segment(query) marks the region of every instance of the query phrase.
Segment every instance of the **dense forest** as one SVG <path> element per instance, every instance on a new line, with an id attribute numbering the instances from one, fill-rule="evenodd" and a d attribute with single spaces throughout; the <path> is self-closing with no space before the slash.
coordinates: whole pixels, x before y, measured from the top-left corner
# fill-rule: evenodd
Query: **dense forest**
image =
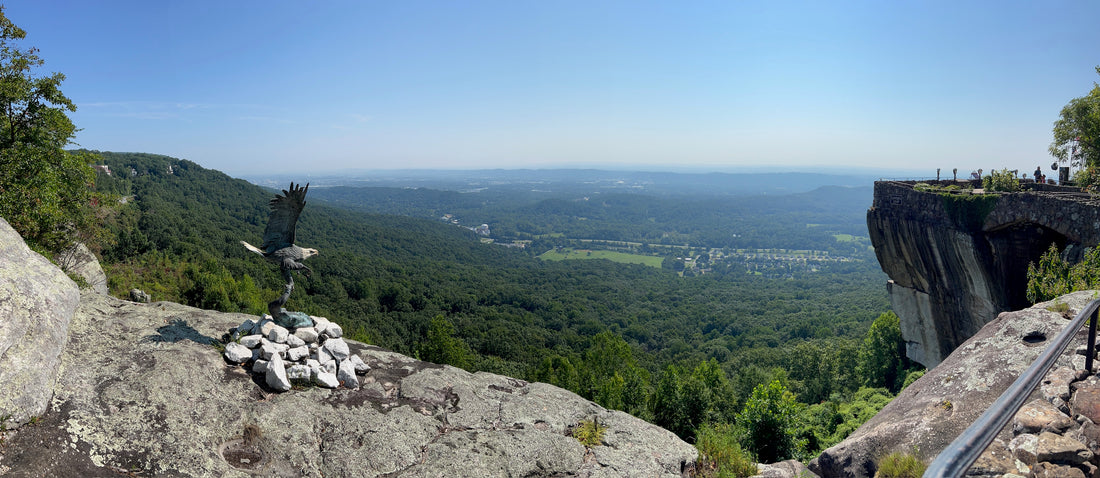
<path id="1" fill-rule="evenodd" d="M 595 260 L 542 261 L 535 246 L 522 249 L 483 243 L 471 230 L 436 220 L 328 206 L 312 188 L 297 231 L 298 244 L 322 251 L 311 260 L 312 276 L 301 277 L 287 307 L 338 321 L 350 337 L 427 360 L 560 385 L 610 408 L 622 409 L 670 429 L 689 441 L 722 430 L 737 434 L 758 459 L 804 458 L 842 438 L 884 405 L 905 384 L 910 365 L 903 357 L 897 319 L 888 309 L 882 274 L 864 246 L 846 251 L 858 255 L 853 261 L 830 263 L 775 279 L 731 267 L 692 278 L 669 268 Z M 141 288 L 158 300 L 171 300 L 218 310 L 262 314 L 283 283 L 276 269 L 247 252 L 238 241 L 261 238 L 273 192 L 184 160 L 159 155 L 98 152 L 113 174 L 98 173 L 97 193 L 118 204 L 104 220 L 110 232 L 101 251 L 112 294 L 123 296 L 132 288 Z M 814 230 L 806 225 L 832 216 L 807 204 L 796 225 L 780 224 L 780 204 L 791 214 L 810 199 L 794 197 L 746 203 L 762 217 L 742 221 L 743 236 L 773 237 L 781 245 L 787 229 Z M 627 211 L 645 207 L 667 220 L 641 221 L 606 210 L 607 218 L 588 223 L 649 224 L 655 230 L 676 228 L 677 209 L 705 207 L 697 200 L 671 201 L 667 209 L 655 198 L 622 196 Z M 541 201 L 499 217 L 523 217 L 545 231 L 581 234 L 562 221 L 570 212 L 531 213 L 526 207 L 547 207 Z M 779 427 L 787 447 L 773 450 L 753 446 L 775 441 L 753 435 L 752 411 L 787 418 Z M 716 221 L 720 213 L 693 215 L 700 224 Z M 452 193 L 423 191 L 449 201 Z M 705 231 L 692 241 L 705 242 Z"/>

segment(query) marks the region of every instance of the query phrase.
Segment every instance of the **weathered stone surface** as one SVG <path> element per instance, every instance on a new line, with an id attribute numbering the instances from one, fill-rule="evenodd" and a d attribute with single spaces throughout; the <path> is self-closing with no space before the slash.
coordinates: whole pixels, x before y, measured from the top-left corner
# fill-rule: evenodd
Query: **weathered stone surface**
<path id="1" fill-rule="evenodd" d="M 88 285 L 94 292 L 105 295 L 109 293 L 107 283 L 107 278 L 97 258 L 83 243 L 78 243 L 67 250 L 58 255 L 55 259 L 62 269 L 67 272 L 82 277 Z"/>
<path id="2" fill-rule="evenodd" d="M 1071 410 L 1076 414 L 1084 416 L 1094 423 L 1100 423 L 1100 383 L 1094 377 L 1090 380 L 1076 383 L 1076 389 L 1071 402 Z"/>
<path id="3" fill-rule="evenodd" d="M 271 320 L 265 314 L 265 318 L 260 321 L 257 325 L 259 329 L 259 333 L 266 338 L 269 334 L 275 327 L 279 327 L 275 322 Z"/>
<path id="4" fill-rule="evenodd" d="M 1074 369 L 1070 367 L 1059 367 L 1049 372 L 1044 378 L 1040 385 L 1040 389 L 1045 399 L 1052 402 L 1056 397 L 1064 402 L 1070 399 L 1070 384 L 1076 377 L 1076 373 Z"/>
<path id="5" fill-rule="evenodd" d="M 346 360 L 350 354 L 350 352 L 347 344 L 342 338 L 334 338 L 325 341 L 321 348 L 338 361 Z M 323 363 L 323 360 L 318 360 Z"/>
<path id="6" fill-rule="evenodd" d="M 286 343 L 289 333 L 287 329 L 283 327 L 278 325 L 273 325 L 269 330 L 265 335 L 265 336 L 269 341 L 281 344 Z"/>
<path id="7" fill-rule="evenodd" d="M 331 373 L 323 372 L 319 372 L 316 376 L 315 382 L 317 385 L 329 388 L 337 388 L 340 384 L 338 379 L 336 375 Z"/>
<path id="8" fill-rule="evenodd" d="M 1048 463 L 1041 463 L 1033 467 L 1032 472 L 1029 476 L 1032 478 L 1087 478 L 1082 470 L 1066 465 L 1059 465 Z"/>
<path id="9" fill-rule="evenodd" d="M 296 329 L 294 336 L 302 340 L 307 343 L 316 343 L 318 340 L 318 335 L 316 331 L 313 327 L 304 327 Z"/>
<path id="10" fill-rule="evenodd" d="M 638 476 L 679 477 L 685 466 L 696 460 L 696 450 L 667 431 L 620 412 L 610 411 L 561 388 L 484 373 L 471 374 L 459 369 L 422 362 L 386 350 L 349 341 L 350 349 L 372 367 L 357 390 L 310 387 L 276 395 L 262 380 L 254 381 L 240 366 L 228 365 L 209 342 L 242 321 L 246 316 L 199 310 L 171 303 L 144 306 L 86 292 L 72 324 L 72 337 L 64 353 L 54 399 L 38 424 L 8 435 L 6 447 L 0 447 L 0 462 L 11 469 L 5 477 L 70 476 L 117 476 L 122 471 L 142 476 L 344 476 L 348 477 L 491 476 Z M 565 430 L 593 416 L 609 427 L 603 445 L 587 450 Z"/>
<path id="11" fill-rule="evenodd" d="M 1045 431 L 1052 431 L 1058 433 L 1065 431 L 1073 425 L 1073 421 L 1049 402 L 1040 398 L 1025 404 L 1017 413 L 1013 421 L 1013 433 L 1024 433 L 1033 434 Z"/>
<path id="12" fill-rule="evenodd" d="M 260 331 L 253 332 L 253 328 L 257 328 L 258 322 L 253 319 L 247 319 L 240 324 L 237 328 L 238 334 L 243 337 L 245 336 L 254 335 L 258 337 L 263 336 L 258 333 Z"/>
<path id="13" fill-rule="evenodd" d="M 355 372 L 360 374 L 368 372 L 371 368 L 357 355 L 351 355 L 349 359 L 354 368 Z"/>
<path id="14" fill-rule="evenodd" d="M 287 378 L 292 381 L 306 381 L 310 380 L 311 374 L 309 368 L 305 365 L 296 364 L 291 366 L 286 369 Z"/>
<path id="15" fill-rule="evenodd" d="M 1019 434 L 1010 441 L 1009 447 L 1012 451 L 1015 458 L 1029 466 L 1034 465 L 1037 461 L 1037 453 L 1038 439 L 1037 435 L 1031 434 Z"/>
<path id="16" fill-rule="evenodd" d="M 294 362 L 296 362 L 308 356 L 309 352 L 308 347 L 302 346 L 288 349 L 286 353 L 287 355 L 287 360 Z"/>
<path id="17" fill-rule="evenodd" d="M 259 359 L 253 362 L 252 371 L 256 373 L 266 373 L 268 364 L 269 363 L 267 360 Z"/>
<path id="18" fill-rule="evenodd" d="M 227 360 L 232 363 L 242 363 L 252 358 L 253 353 L 251 349 L 235 342 L 230 342 L 226 344 L 224 354 Z"/>
<path id="19" fill-rule="evenodd" d="M 1015 458 L 1002 440 L 998 439 L 987 448 L 971 466 L 967 471 L 967 476 L 990 477 L 999 477 L 1007 473 L 1023 472 L 1026 473 L 1026 469 L 1020 470 L 1017 466 Z"/>
<path id="20" fill-rule="evenodd" d="M 875 460 L 892 451 L 917 451 L 917 457 L 928 463 L 995 401 L 998 396 L 1030 365 L 1050 341 L 1039 337 L 1054 338 L 1068 323 L 1062 315 L 1045 309 L 1051 303 L 1040 303 L 1031 308 L 1002 314 L 955 350 L 948 358 L 904 390 L 879 413 L 842 442 L 826 450 L 810 463 L 810 469 L 823 477 L 872 477 L 875 471 Z M 1077 311 L 1092 299 L 1093 292 L 1085 291 L 1067 295 L 1058 299 Z M 1059 359 L 1058 366 L 1069 366 L 1074 351 L 1069 350 Z M 1000 436 L 1005 441 L 1012 440 L 1010 426 Z M 1082 329 L 1075 340 L 1084 341 L 1088 330 Z"/>
<path id="21" fill-rule="evenodd" d="M 274 357 L 279 356 L 280 349 L 276 345 L 278 344 L 269 343 L 265 344 L 262 344 L 260 348 L 261 353 L 261 357 L 266 360 L 270 360 Z"/>
<path id="22" fill-rule="evenodd" d="M 151 301 L 151 297 L 143 291 L 135 288 L 130 290 L 129 294 L 130 300 L 140 303 L 148 303 Z"/>
<path id="23" fill-rule="evenodd" d="M 323 346 L 316 351 L 316 359 L 320 364 L 324 365 L 331 362 L 335 360 L 327 351 Z"/>
<path id="24" fill-rule="evenodd" d="M 33 417 L 45 412 L 50 400 L 60 364 L 62 348 L 68 339 L 70 322 L 77 307 L 80 293 L 75 283 L 45 258 L 31 250 L 7 222 L 0 218 L 0 385 L 0 417 L 9 417 L 3 424 L 10 428 L 24 424 Z"/>
<path id="25" fill-rule="evenodd" d="M 338 338 L 342 337 L 343 332 L 341 326 L 335 323 L 330 322 L 325 330 L 325 334 L 332 338 Z"/>
<path id="26" fill-rule="evenodd" d="M 292 348 L 298 347 L 307 345 L 305 341 L 295 335 L 288 335 L 286 339 L 287 345 Z"/>
<path id="27" fill-rule="evenodd" d="M 817 475 L 811 472 L 807 467 L 797 460 L 788 460 L 782 462 L 771 464 L 758 464 L 758 473 L 754 476 L 765 478 L 817 478 Z"/>
<path id="28" fill-rule="evenodd" d="M 338 381 L 345 387 L 354 389 L 359 387 L 359 382 L 356 376 L 354 366 L 350 360 L 345 360 L 339 363 L 337 374 Z"/>
<path id="29" fill-rule="evenodd" d="M 239 341 L 240 344 L 248 348 L 256 348 L 261 342 L 262 336 L 257 334 L 255 335 L 248 335 L 240 338 Z"/>
<path id="30" fill-rule="evenodd" d="M 288 377 L 283 360 L 277 355 L 273 355 L 266 369 L 265 376 L 266 384 L 274 390 L 279 391 L 287 391 L 291 389 L 291 384 Z"/>
<path id="31" fill-rule="evenodd" d="M 1093 455 L 1084 444 L 1077 440 L 1050 432 L 1043 432 L 1038 437 L 1036 456 L 1037 462 L 1051 462 L 1056 463 L 1078 465 L 1090 460 Z"/>

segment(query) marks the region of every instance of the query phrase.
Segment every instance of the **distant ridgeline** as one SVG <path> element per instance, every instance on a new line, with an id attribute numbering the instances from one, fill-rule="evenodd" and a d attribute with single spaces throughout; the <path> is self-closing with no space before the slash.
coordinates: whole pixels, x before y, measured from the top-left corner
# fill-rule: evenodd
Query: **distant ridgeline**
<path id="1" fill-rule="evenodd" d="M 936 365 L 960 344 L 1001 312 L 1027 308 L 1028 264 L 1035 263 L 1054 244 L 1071 264 L 1080 261 L 1086 248 L 1100 243 L 1100 201 L 1076 188 L 1023 183 L 1023 191 L 1014 193 L 982 192 L 978 183 L 946 181 L 921 183 L 892 181 L 875 182 L 874 202 L 867 214 L 868 230 L 880 264 L 889 277 L 888 288 L 894 311 L 899 315 L 909 357 L 929 367 Z"/>
<path id="2" fill-rule="evenodd" d="M 882 279 L 861 230 L 868 190 L 841 188 L 765 198 L 654 198 L 640 193 L 510 201 L 506 194 L 482 196 L 444 191 L 371 188 L 362 190 L 312 187 L 295 242 L 324 252 L 312 259 L 313 277 L 300 277 L 288 304 L 295 309 L 340 323 L 346 336 L 429 361 L 560 385 L 609 407 L 624 410 L 690 438 L 705 424 L 732 423 L 757 386 L 777 381 L 802 403 L 799 432 L 807 454 L 840 440 L 903 385 L 907 364 L 890 351 L 891 340 L 863 341 L 874 321 L 876 337 L 892 337 L 890 320 L 875 320 L 889 308 Z M 132 288 L 144 289 L 155 300 L 170 300 L 209 309 L 259 314 L 284 283 L 275 267 L 255 261 L 238 242 L 261 240 L 272 191 L 183 160 L 151 154 L 100 153 L 106 166 L 98 172 L 97 189 L 117 196 L 119 206 L 106 221 L 111 232 L 102 253 L 112 295 L 123 296 Z M 604 234 L 626 241 L 658 243 L 672 236 L 709 269 L 702 276 L 688 277 L 667 260 L 659 267 L 599 260 L 542 261 L 536 257 L 573 238 L 608 239 Z M 788 252 L 771 257 L 776 262 L 801 260 L 795 250 L 813 250 L 849 260 L 824 261 L 774 277 L 757 274 L 736 260 L 714 265 L 702 252 L 737 244 L 708 244 L 725 227 L 724 241 L 734 234 L 759 246 Z M 501 234 L 529 235 L 527 248 L 507 248 L 483 243 L 473 231 L 438 220 L 449 212 L 466 224 L 488 223 L 495 239 Z M 356 206 L 358 211 L 334 207 L 327 200 Z M 476 199 L 490 203 L 479 210 Z"/>

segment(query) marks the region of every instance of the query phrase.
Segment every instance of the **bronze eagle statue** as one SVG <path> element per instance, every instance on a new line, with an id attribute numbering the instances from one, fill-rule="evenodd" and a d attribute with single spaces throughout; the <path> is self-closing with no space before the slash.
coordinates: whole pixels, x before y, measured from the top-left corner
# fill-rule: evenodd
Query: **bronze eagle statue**
<path id="1" fill-rule="evenodd" d="M 306 203 L 305 198 L 309 186 L 308 182 L 304 188 L 291 182 L 289 190 L 283 190 L 281 195 L 277 194 L 269 203 L 271 210 L 264 234 L 262 247 L 258 248 L 245 241 L 240 241 L 248 250 L 260 255 L 269 261 L 279 266 L 283 273 L 291 282 L 289 270 L 305 270 L 309 275 L 313 271 L 300 261 L 320 254 L 316 249 L 300 247 L 294 244 L 295 236 L 296 222 Z"/>

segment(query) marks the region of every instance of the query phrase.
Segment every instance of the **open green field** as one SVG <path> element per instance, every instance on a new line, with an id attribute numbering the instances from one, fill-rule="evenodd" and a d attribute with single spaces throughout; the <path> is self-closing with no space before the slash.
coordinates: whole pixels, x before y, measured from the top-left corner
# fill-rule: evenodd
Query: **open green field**
<path id="1" fill-rule="evenodd" d="M 854 240 L 855 239 L 853 235 L 849 234 L 834 234 L 833 236 L 835 237 L 838 242 L 850 242 Z"/>
<path id="2" fill-rule="evenodd" d="M 542 259 L 547 260 L 590 259 L 607 259 L 615 262 L 640 264 L 660 268 L 662 261 L 662 257 L 633 254 L 611 251 L 602 250 L 570 249 L 563 249 L 561 252 L 552 250 L 538 256 Z"/>

